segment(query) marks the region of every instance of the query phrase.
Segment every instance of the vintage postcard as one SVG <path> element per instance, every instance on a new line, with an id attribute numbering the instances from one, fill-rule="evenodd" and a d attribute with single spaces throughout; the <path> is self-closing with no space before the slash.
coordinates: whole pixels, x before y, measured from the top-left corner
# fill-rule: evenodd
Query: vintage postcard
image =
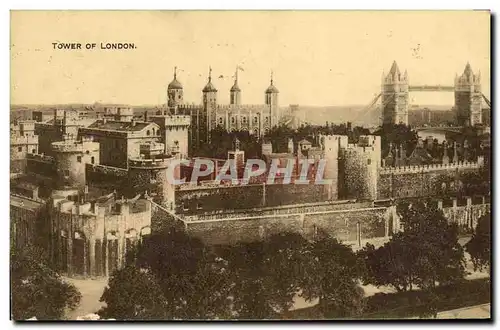
<path id="1" fill-rule="evenodd" d="M 489 11 L 11 11 L 10 216 L 11 320 L 318 320 L 491 319 L 491 147 L 491 15 Z"/>

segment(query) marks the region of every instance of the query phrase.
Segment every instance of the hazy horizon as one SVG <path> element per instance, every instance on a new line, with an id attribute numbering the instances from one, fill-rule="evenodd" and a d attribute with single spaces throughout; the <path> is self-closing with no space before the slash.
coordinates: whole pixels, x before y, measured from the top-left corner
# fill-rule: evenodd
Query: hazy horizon
<path id="1" fill-rule="evenodd" d="M 401 72 L 408 71 L 410 85 L 453 85 L 455 75 L 462 73 L 468 61 L 475 72 L 481 71 L 483 93 L 490 98 L 490 12 L 484 11 L 204 11 L 11 11 L 11 104 L 81 104 L 104 103 L 158 105 L 166 102 L 166 89 L 173 77 L 174 66 L 178 67 L 178 80 L 184 85 L 184 103 L 201 103 L 201 90 L 207 81 L 209 65 L 213 67 L 213 82 L 218 90 L 219 103 L 227 104 L 236 66 L 240 65 L 239 80 L 243 104 L 264 104 L 264 90 L 269 86 L 270 72 L 274 70 L 274 83 L 280 91 L 280 105 L 295 104 L 313 106 L 367 105 L 380 91 L 382 72 L 388 72 L 393 61 L 397 61 Z M 133 42 L 138 48 L 131 50 L 53 50 L 52 42 L 79 42 L 83 44 L 93 42 Z M 410 93 L 411 104 L 454 105 L 453 93 Z"/>

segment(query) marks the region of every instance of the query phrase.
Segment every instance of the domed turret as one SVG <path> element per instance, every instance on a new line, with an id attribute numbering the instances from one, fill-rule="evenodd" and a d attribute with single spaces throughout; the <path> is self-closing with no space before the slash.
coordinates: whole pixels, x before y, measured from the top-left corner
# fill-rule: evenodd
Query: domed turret
<path id="1" fill-rule="evenodd" d="M 175 67 L 174 72 L 174 78 L 168 86 L 168 90 L 177 89 L 183 89 L 183 87 L 181 83 L 177 80 L 176 71 L 177 67 Z"/>
<path id="2" fill-rule="evenodd" d="M 204 87 L 202 91 L 205 93 L 213 92 L 217 92 L 217 90 L 213 84 L 211 78 L 212 80 L 211 74 L 212 70 L 210 66 L 209 73 L 209 75 L 208 82 L 205 87 Z"/>
<path id="3" fill-rule="evenodd" d="M 265 94 L 265 103 L 269 108 L 270 112 L 269 114 L 270 119 L 270 123 L 269 123 L 269 119 L 265 119 L 265 129 L 269 129 L 277 125 L 281 117 L 279 111 L 278 98 L 279 90 L 274 86 L 273 81 L 273 72 L 271 72 L 270 86 L 266 89 Z M 267 121 L 270 125 L 267 125 L 266 123 Z"/>
<path id="4" fill-rule="evenodd" d="M 270 86 L 266 89 L 266 93 L 279 93 L 279 91 L 276 87 L 276 86 L 273 85 L 273 80 L 271 77 L 271 81 Z"/>
<path id="5" fill-rule="evenodd" d="M 167 91 L 168 97 L 168 107 L 174 110 L 174 113 L 176 113 L 178 105 L 183 103 L 183 87 L 181 83 L 177 80 L 177 74 L 176 76 L 177 67 L 175 67 L 174 70 L 174 78 L 170 84 L 169 83 Z"/>
<path id="6" fill-rule="evenodd" d="M 238 73 L 239 67 L 237 67 L 235 73 L 235 80 L 233 85 L 230 90 L 230 104 L 234 105 L 238 105 L 241 104 L 241 90 L 238 85 Z"/>

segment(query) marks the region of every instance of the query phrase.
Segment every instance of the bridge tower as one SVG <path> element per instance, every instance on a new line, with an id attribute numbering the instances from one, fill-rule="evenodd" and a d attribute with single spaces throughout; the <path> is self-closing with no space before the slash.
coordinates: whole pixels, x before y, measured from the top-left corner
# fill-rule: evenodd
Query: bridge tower
<path id="1" fill-rule="evenodd" d="M 480 73 L 474 74 L 469 63 L 467 64 L 462 75 L 455 78 L 455 107 L 457 122 L 458 126 L 473 126 L 478 124 L 482 124 L 482 104 L 481 81 Z"/>
<path id="2" fill-rule="evenodd" d="M 403 124 L 408 125 L 409 90 L 408 87 L 408 76 L 406 71 L 402 75 L 396 62 L 394 61 L 388 74 L 382 76 L 382 108 L 383 124 Z"/>

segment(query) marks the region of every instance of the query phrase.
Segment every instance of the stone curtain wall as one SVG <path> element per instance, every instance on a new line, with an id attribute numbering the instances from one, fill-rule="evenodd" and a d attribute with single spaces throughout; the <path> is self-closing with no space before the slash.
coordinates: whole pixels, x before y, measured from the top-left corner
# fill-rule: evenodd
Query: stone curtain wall
<path id="1" fill-rule="evenodd" d="M 464 175 L 471 172 L 478 172 L 477 166 L 462 166 L 458 165 L 438 166 L 421 166 L 402 168 L 382 168 L 379 173 L 378 192 L 378 199 L 401 198 L 427 196 L 439 196 L 445 193 L 442 189 L 440 184 L 443 177 L 447 177 L 456 182 L 455 187 L 458 187 Z"/>
<path id="2" fill-rule="evenodd" d="M 152 202 L 151 213 L 151 232 L 161 232 L 165 229 L 185 230 L 185 226 L 184 221 L 161 205 Z"/>
<path id="3" fill-rule="evenodd" d="M 269 235 L 285 231 L 300 233 L 310 240 L 321 232 L 325 232 L 345 242 L 365 244 L 366 240 L 386 238 L 399 230 L 400 222 L 396 215 L 394 207 L 364 207 L 364 204 L 353 203 L 341 205 L 330 205 L 302 208 L 303 214 L 297 208 L 268 209 L 274 210 L 274 214 L 268 214 L 264 211 L 254 211 L 250 210 L 245 214 L 241 212 L 218 217 L 214 215 L 205 217 L 206 219 L 198 220 L 194 217 L 185 221 L 184 223 L 188 232 L 210 244 L 233 244 L 240 241 L 252 241 L 262 239 Z M 469 198 L 465 200 L 466 205 L 461 206 L 456 200 L 452 201 L 452 206 L 442 208 L 443 212 L 449 221 L 458 223 L 461 228 L 470 230 L 476 226 L 478 218 L 490 210 L 489 200 L 475 201 Z"/>
<path id="4" fill-rule="evenodd" d="M 57 173 L 55 164 L 55 160 L 51 157 L 37 154 L 30 154 L 27 156 L 26 171 L 28 173 L 39 174 L 44 176 L 51 177 L 55 177 Z"/>
<path id="5" fill-rule="evenodd" d="M 122 191 L 127 184 L 128 173 L 127 170 L 110 166 L 86 164 L 86 174 L 87 184 L 93 186 L 99 187 L 100 186 L 106 186 L 109 190 L 113 190 Z"/>
<path id="6" fill-rule="evenodd" d="M 382 208 L 353 209 L 313 212 L 306 214 L 288 214 L 240 217 L 233 219 L 190 221 L 186 221 L 187 231 L 191 234 L 202 239 L 209 244 L 233 244 L 239 241 L 250 241 L 262 239 L 269 235 L 285 231 L 297 232 L 312 240 L 321 230 L 344 241 L 352 242 L 361 239 L 367 239 L 387 236 L 389 232 L 388 228 L 391 224 L 390 215 L 387 208 Z"/>
<path id="7" fill-rule="evenodd" d="M 180 190 L 176 191 L 176 198 L 177 214 L 195 214 L 218 210 L 231 210 L 246 209 L 260 207 L 272 207 L 284 205 L 291 205 L 301 203 L 311 203 L 325 201 L 328 195 L 328 186 L 311 184 L 303 185 L 287 184 L 289 185 L 277 184 L 272 185 L 258 185 L 217 187 L 190 189 Z"/>

